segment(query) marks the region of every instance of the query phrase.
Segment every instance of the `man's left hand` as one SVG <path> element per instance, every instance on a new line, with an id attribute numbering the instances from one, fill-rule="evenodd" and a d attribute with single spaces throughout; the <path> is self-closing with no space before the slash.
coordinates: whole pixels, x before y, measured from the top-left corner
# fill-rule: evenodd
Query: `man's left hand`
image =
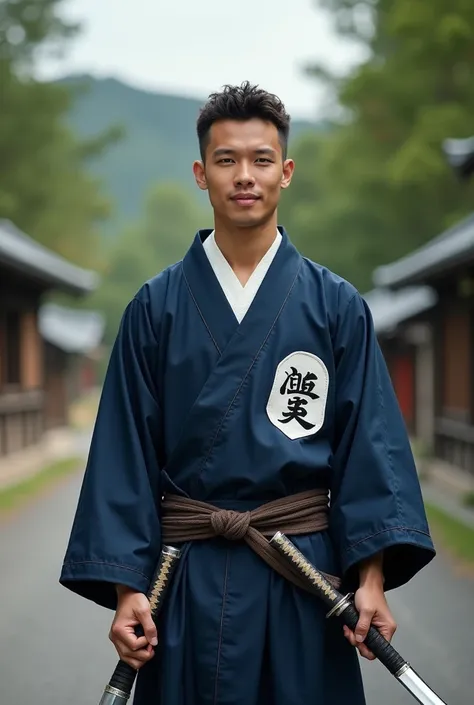
<path id="1" fill-rule="evenodd" d="M 361 655 L 368 660 L 374 660 L 375 656 L 373 654 L 363 642 L 371 625 L 377 628 L 385 639 L 390 642 L 397 628 L 397 625 L 388 606 L 383 588 L 379 585 L 364 585 L 357 590 L 354 597 L 354 602 L 359 614 L 359 619 L 354 632 L 344 625 L 344 634 L 353 646 L 357 647 Z"/>

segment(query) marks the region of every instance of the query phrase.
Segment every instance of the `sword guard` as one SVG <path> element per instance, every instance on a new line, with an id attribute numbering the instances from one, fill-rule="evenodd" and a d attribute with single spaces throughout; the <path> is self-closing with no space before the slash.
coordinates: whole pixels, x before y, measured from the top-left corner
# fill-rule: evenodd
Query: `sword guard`
<path id="1" fill-rule="evenodd" d="M 352 598 L 354 595 L 354 593 L 349 593 L 344 596 L 341 600 L 336 603 L 326 615 L 326 618 L 329 618 L 333 616 L 340 616 L 343 612 L 352 602 Z"/>

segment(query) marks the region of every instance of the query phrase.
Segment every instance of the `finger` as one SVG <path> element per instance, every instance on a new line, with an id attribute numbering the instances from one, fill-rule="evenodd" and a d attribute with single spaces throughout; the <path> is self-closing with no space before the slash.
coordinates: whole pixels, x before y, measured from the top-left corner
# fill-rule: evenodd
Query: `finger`
<path id="1" fill-rule="evenodd" d="M 359 651 L 361 655 L 369 660 L 374 660 L 375 657 L 368 647 L 364 643 L 361 644 L 356 641 L 355 633 L 346 627 L 344 627 L 344 633 L 346 637 L 353 647 L 356 647 Z"/>
<path id="2" fill-rule="evenodd" d="M 149 644 L 148 647 L 137 652 L 133 652 L 124 649 L 122 652 L 123 657 L 134 660 L 139 663 L 145 663 L 152 659 L 155 653 L 153 647 Z"/>
<path id="3" fill-rule="evenodd" d="M 128 651 L 137 651 L 146 647 L 149 643 L 147 637 L 137 637 L 134 632 L 133 628 L 130 628 L 130 626 L 117 622 L 111 628 L 109 636 L 110 640 L 116 645 L 120 641 Z"/>
<path id="4" fill-rule="evenodd" d="M 158 644 L 157 631 L 156 626 L 153 621 L 149 604 L 147 603 L 141 607 L 136 610 L 136 616 L 139 620 L 142 625 L 146 639 L 150 645 L 155 646 Z"/>
<path id="5" fill-rule="evenodd" d="M 145 664 L 146 662 L 132 657 L 123 655 L 124 656 L 120 656 L 120 659 L 129 665 L 137 671 L 141 669 Z"/>
<path id="6" fill-rule="evenodd" d="M 354 631 L 356 640 L 357 643 L 362 643 L 365 639 L 369 630 L 374 612 L 370 610 L 366 609 L 361 609 L 358 621 Z"/>
<path id="7" fill-rule="evenodd" d="M 357 646 L 357 642 L 356 642 L 354 633 L 345 625 L 344 626 L 344 634 L 347 639 L 351 644 L 353 647 Z"/>
<path id="8" fill-rule="evenodd" d="M 388 622 L 384 627 L 380 629 L 380 633 L 383 635 L 386 640 L 390 642 L 392 639 L 397 629 L 397 624 L 394 622 Z"/>
<path id="9" fill-rule="evenodd" d="M 138 651 L 132 651 L 126 647 L 122 642 L 118 642 L 115 646 L 120 658 L 131 665 L 136 669 L 137 665 L 142 666 L 153 658 L 155 654 L 155 652 L 152 646 L 148 644 L 147 647 Z"/>
<path id="10" fill-rule="evenodd" d="M 145 649 L 150 645 L 146 637 L 142 637 L 138 638 L 132 634 L 125 633 L 122 640 L 128 650 L 135 652 L 140 650 Z"/>
<path id="11" fill-rule="evenodd" d="M 355 634 L 346 626 L 344 626 L 344 634 L 345 636 L 351 644 L 353 646 L 357 648 L 363 657 L 369 660 L 374 660 L 375 658 L 374 654 L 370 650 L 365 644 L 360 644 L 356 642 Z"/>
<path id="12" fill-rule="evenodd" d="M 358 644 L 357 647 L 362 657 L 366 659 L 371 661 L 375 660 L 375 656 L 365 644 Z"/>

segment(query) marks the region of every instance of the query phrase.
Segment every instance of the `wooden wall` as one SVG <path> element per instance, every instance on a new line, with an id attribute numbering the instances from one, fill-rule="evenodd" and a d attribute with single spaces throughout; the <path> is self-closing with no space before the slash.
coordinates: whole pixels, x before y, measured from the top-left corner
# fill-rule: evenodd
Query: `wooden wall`
<path id="1" fill-rule="evenodd" d="M 458 278 L 454 277 L 449 281 L 444 283 L 441 289 L 441 300 L 438 309 L 437 335 L 435 348 L 436 368 L 436 437 L 435 451 L 438 457 L 458 467 L 468 473 L 474 476 L 474 300 L 472 296 L 461 295 Z"/>
<path id="2" fill-rule="evenodd" d="M 41 290 L 30 285 L 18 276 L 13 276 L 11 272 L 0 268 L 0 456 L 4 456 L 38 442 L 41 438 L 44 426 L 43 410 L 44 406 L 44 387 L 42 344 L 37 325 L 37 310 Z"/>
<path id="3" fill-rule="evenodd" d="M 415 375 L 416 353 L 414 347 L 405 343 L 402 338 L 397 337 L 379 341 L 381 347 L 398 401 L 408 432 L 413 435 L 416 434 L 416 379 Z"/>

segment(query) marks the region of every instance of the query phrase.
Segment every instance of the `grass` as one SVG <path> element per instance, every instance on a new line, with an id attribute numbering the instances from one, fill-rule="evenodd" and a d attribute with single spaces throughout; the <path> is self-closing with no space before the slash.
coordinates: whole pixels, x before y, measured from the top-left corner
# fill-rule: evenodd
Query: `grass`
<path id="1" fill-rule="evenodd" d="M 8 511 L 16 508 L 56 481 L 64 477 L 78 468 L 83 461 L 80 457 L 69 457 L 55 462 L 43 468 L 40 472 L 29 478 L 15 485 L 6 488 L 0 491 L 0 513 Z"/>
<path id="2" fill-rule="evenodd" d="M 430 504 L 426 504 L 426 511 L 429 523 L 434 535 L 438 537 L 441 544 L 454 556 L 464 562 L 474 565 L 474 529 L 466 525 L 447 514 L 441 509 Z"/>
<path id="3" fill-rule="evenodd" d="M 470 492 L 465 493 L 462 499 L 463 503 L 464 506 L 472 508 L 474 507 L 474 491 L 470 491 Z"/>

